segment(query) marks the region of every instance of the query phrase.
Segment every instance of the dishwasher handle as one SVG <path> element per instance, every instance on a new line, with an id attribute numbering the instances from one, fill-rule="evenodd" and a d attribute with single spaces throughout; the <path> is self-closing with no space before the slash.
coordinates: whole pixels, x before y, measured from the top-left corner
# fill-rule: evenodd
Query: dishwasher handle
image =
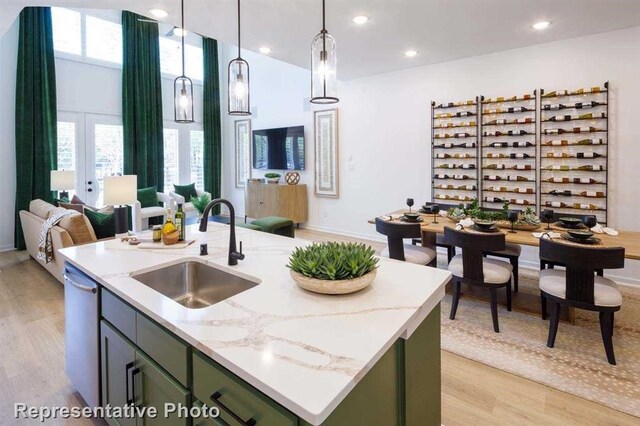
<path id="1" fill-rule="evenodd" d="M 97 292 L 97 287 L 95 286 L 90 286 L 81 284 L 73 280 L 73 274 L 67 269 L 65 272 L 64 277 L 65 281 L 66 281 L 78 289 L 96 294 Z"/>

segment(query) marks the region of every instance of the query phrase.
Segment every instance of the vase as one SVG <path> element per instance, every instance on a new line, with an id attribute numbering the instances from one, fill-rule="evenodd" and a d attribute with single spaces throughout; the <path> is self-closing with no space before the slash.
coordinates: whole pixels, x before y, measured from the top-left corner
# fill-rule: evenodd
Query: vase
<path id="1" fill-rule="evenodd" d="M 294 185 L 298 184 L 300 180 L 300 176 L 298 172 L 290 172 L 286 173 L 285 178 L 286 183 L 290 185 Z"/>
<path id="2" fill-rule="evenodd" d="M 360 277 L 347 280 L 324 280 L 308 277 L 293 270 L 290 270 L 291 278 L 302 288 L 309 291 L 322 294 L 332 295 L 347 294 L 359 291 L 369 286 L 375 278 L 377 271 L 375 268 L 374 270 Z"/>
<path id="3" fill-rule="evenodd" d="M 271 184 L 277 184 L 279 182 L 280 178 L 280 176 L 276 177 L 278 178 L 266 178 L 267 182 Z"/>

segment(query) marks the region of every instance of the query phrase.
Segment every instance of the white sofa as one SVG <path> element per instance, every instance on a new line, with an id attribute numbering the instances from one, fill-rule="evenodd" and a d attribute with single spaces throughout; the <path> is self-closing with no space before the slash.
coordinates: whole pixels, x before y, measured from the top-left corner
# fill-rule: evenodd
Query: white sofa
<path id="1" fill-rule="evenodd" d="M 196 217 L 200 214 L 190 201 L 187 202 L 184 197 L 178 194 L 173 191 L 170 191 L 169 194 L 174 201 L 174 205 L 177 210 L 178 205 L 182 203 L 182 208 L 186 218 L 191 217 Z M 202 190 L 196 189 L 196 192 L 199 197 L 206 194 L 211 198 L 211 194 L 207 192 Z"/>
<path id="2" fill-rule="evenodd" d="M 140 232 L 148 228 L 148 219 L 152 217 L 157 217 L 162 216 L 164 222 L 166 219 L 166 210 L 170 208 L 175 211 L 174 199 L 170 196 L 160 192 L 157 193 L 159 203 L 162 202 L 165 206 L 154 206 L 142 208 L 141 203 L 138 201 L 131 205 L 132 209 L 132 230 L 135 232 Z"/>

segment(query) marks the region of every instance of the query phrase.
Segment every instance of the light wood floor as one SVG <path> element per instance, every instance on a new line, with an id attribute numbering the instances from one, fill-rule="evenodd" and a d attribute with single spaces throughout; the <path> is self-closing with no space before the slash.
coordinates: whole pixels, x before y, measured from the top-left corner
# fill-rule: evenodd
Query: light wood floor
<path id="1" fill-rule="evenodd" d="M 0 425 L 21 424 L 13 419 L 13 404 L 18 401 L 37 406 L 82 406 L 82 400 L 70 385 L 64 372 L 64 324 L 63 287 L 24 252 L 0 253 Z M 443 401 L 443 424 L 448 426 L 461 425 L 627 425 L 638 424 L 640 420 L 617 411 L 443 351 L 442 355 Z M 315 241 L 338 240 L 351 241 L 351 238 L 300 229 L 296 236 Z M 44 424 L 103 424 L 99 422 L 74 420 L 56 420 Z M 381 243 L 371 243 L 379 251 L 382 247 Z"/>

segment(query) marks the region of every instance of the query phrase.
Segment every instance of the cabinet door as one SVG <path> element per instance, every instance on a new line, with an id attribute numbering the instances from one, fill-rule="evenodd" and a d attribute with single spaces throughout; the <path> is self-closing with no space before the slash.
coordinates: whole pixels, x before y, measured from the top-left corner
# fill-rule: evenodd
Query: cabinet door
<path id="1" fill-rule="evenodd" d="M 193 426 L 228 426 L 228 424 L 219 418 L 212 418 L 202 415 L 197 417 L 193 417 Z M 200 401 L 194 401 L 193 406 L 201 409 L 204 404 Z M 205 414 L 201 410 L 200 414 Z M 211 407 L 211 405 L 208 406 Z"/>
<path id="2" fill-rule="evenodd" d="M 129 397 L 131 372 L 136 358 L 136 352 L 134 347 L 119 333 L 110 327 L 105 321 L 101 321 L 101 368 L 102 390 L 102 400 L 103 406 L 120 407 L 124 407 L 127 403 L 127 398 Z M 136 419 L 132 418 L 116 418 L 114 417 L 105 419 L 111 425 L 125 426 L 136 425 Z"/>
<path id="3" fill-rule="evenodd" d="M 165 417 L 165 404 L 173 404 L 176 406 L 181 406 L 183 410 L 188 410 L 190 406 L 189 401 L 189 392 L 176 381 L 163 371 L 151 360 L 139 352 L 136 352 L 136 366 L 139 371 L 135 375 L 133 382 L 135 386 L 134 398 L 135 402 L 138 407 L 155 407 L 157 410 L 157 416 L 153 417 L 146 416 L 139 420 L 138 425 L 165 425 L 169 426 L 184 425 L 188 425 L 190 421 L 189 415 L 180 417 L 177 410 Z"/>

